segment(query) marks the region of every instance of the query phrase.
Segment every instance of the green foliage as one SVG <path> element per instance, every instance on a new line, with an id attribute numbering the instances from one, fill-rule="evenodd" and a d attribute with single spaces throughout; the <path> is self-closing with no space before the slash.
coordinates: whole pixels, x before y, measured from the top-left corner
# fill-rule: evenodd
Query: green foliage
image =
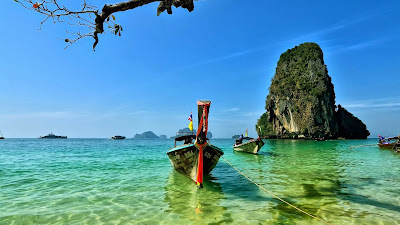
<path id="1" fill-rule="evenodd" d="M 326 68 L 325 69 L 323 58 L 323 52 L 317 44 L 313 43 L 305 43 L 289 50 L 281 55 L 276 71 L 276 73 L 273 79 L 270 88 L 270 93 L 279 96 L 289 96 L 294 93 L 298 95 L 303 94 L 309 94 L 315 96 L 321 96 L 327 89 L 325 84 L 328 80 L 323 76 Z"/>
<path id="2" fill-rule="evenodd" d="M 266 112 L 258 119 L 256 127 L 257 133 L 258 133 L 260 137 L 266 137 L 272 135 L 276 134 L 275 133 L 274 131 L 272 122 L 269 121 L 269 117 L 267 112 Z M 261 133 L 260 131 L 261 129 Z"/>
<path id="3" fill-rule="evenodd" d="M 299 46 L 295 46 L 295 48 L 289 49 L 284 53 L 280 56 L 280 60 L 278 61 L 285 61 L 294 59 L 298 59 L 298 61 L 302 63 L 303 62 L 309 61 L 313 59 L 318 58 L 322 59 L 323 57 L 323 53 L 321 49 L 318 44 L 309 42 L 301 44 Z"/>

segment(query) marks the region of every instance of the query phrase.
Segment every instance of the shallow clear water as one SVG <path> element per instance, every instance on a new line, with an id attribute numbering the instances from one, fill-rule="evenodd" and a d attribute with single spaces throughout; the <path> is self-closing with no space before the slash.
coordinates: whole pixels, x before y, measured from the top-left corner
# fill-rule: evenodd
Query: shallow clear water
<path id="1" fill-rule="evenodd" d="M 173 146 L 173 140 L 128 140 L 80 139 L 52 140 L 30 139 L 6 139 L 0 141 L 0 224 L 201 224 L 324 224 L 285 205 L 247 180 L 221 158 L 211 175 L 206 178 L 204 189 L 198 190 L 190 179 L 174 171 L 166 154 L 167 150 Z M 322 218 L 333 224 L 400 224 L 400 154 L 370 146 L 350 149 L 350 146 L 375 144 L 378 140 L 330 141 L 321 142 L 300 140 L 267 140 L 259 155 L 233 152 L 231 147 L 234 141 L 230 139 L 212 139 L 211 143 L 223 149 L 225 153 L 224 157 L 249 177 L 277 195 L 310 213 Z"/>

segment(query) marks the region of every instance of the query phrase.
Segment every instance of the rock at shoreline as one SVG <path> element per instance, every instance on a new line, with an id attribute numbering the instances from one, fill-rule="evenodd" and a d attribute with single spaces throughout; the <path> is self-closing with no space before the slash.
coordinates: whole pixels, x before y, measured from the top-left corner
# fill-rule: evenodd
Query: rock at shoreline
<path id="1" fill-rule="evenodd" d="M 277 65 L 275 76 L 273 78 L 266 101 L 266 111 L 257 122 L 256 129 L 260 136 L 267 138 L 318 138 L 322 137 L 327 138 L 332 138 L 343 137 L 347 139 L 356 138 L 365 138 L 370 134 L 363 123 L 346 110 L 340 107 L 336 112 L 334 87 L 323 59 L 323 53 L 320 47 L 315 43 L 305 43 L 290 49 L 281 55 Z"/>

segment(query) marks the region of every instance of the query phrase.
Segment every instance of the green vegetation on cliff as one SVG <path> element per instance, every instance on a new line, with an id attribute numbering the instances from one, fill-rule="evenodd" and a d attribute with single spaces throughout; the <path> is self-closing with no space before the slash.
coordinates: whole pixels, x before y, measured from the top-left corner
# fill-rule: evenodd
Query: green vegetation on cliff
<path id="1" fill-rule="evenodd" d="M 336 115 L 335 94 L 333 85 L 323 58 L 323 53 L 320 47 L 315 43 L 305 43 L 288 50 L 280 56 L 277 66 L 276 71 L 271 83 L 266 101 L 266 112 L 260 118 L 256 126 L 257 131 L 262 137 L 281 138 L 294 138 L 298 137 L 315 138 L 319 137 L 332 138 L 336 138 L 338 134 L 338 125 Z M 352 137 L 351 134 L 348 138 Z"/>
<path id="2" fill-rule="evenodd" d="M 320 96 L 329 89 L 333 90 L 333 86 L 329 87 L 327 85 L 331 84 L 331 79 L 324 64 L 322 51 L 318 45 L 314 43 L 305 43 L 289 50 L 281 55 L 278 64 L 275 77 L 272 80 L 270 91 L 271 93 L 282 96 L 288 96 L 293 93 L 298 95 L 302 92 L 306 92 L 314 96 Z"/>

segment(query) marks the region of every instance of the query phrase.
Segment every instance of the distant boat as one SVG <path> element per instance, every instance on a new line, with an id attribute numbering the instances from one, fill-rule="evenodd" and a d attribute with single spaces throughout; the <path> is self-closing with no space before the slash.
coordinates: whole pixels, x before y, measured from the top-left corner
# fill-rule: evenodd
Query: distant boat
<path id="1" fill-rule="evenodd" d="M 0 130 L 1 137 L 0 135 L 0 139 L 5 139 L 1 131 Z"/>
<path id="2" fill-rule="evenodd" d="M 66 136 L 59 136 L 55 135 L 52 133 L 49 134 L 45 136 L 41 136 L 38 138 L 43 139 L 65 139 L 68 137 Z"/>
<path id="3" fill-rule="evenodd" d="M 264 144 L 263 140 L 260 138 L 255 139 L 250 137 L 243 137 L 245 138 L 235 140 L 235 145 L 234 143 L 233 148 L 235 151 L 242 152 L 256 154 L 260 151 L 261 148 Z"/>
<path id="4" fill-rule="evenodd" d="M 209 143 L 206 137 L 208 129 L 208 114 L 211 102 L 209 101 L 198 101 L 198 115 L 199 127 L 196 135 L 192 134 L 188 134 L 181 136 L 175 137 L 175 146 L 167 151 L 167 154 L 175 170 L 187 176 L 197 183 L 199 188 L 203 188 L 203 174 L 207 174 L 211 172 L 216 165 L 220 157 L 224 154 L 221 149 Z M 184 145 L 176 146 L 176 141 L 184 141 Z M 192 143 L 194 139 L 196 143 Z"/>
<path id="5" fill-rule="evenodd" d="M 378 144 L 379 148 L 386 149 L 394 149 L 398 147 L 400 147 L 400 144 L 399 137 L 392 137 L 386 138 L 379 136 L 379 139 Z"/>
<path id="6" fill-rule="evenodd" d="M 110 138 L 116 140 L 121 140 L 127 138 L 125 136 L 121 136 L 117 135 Z"/>

